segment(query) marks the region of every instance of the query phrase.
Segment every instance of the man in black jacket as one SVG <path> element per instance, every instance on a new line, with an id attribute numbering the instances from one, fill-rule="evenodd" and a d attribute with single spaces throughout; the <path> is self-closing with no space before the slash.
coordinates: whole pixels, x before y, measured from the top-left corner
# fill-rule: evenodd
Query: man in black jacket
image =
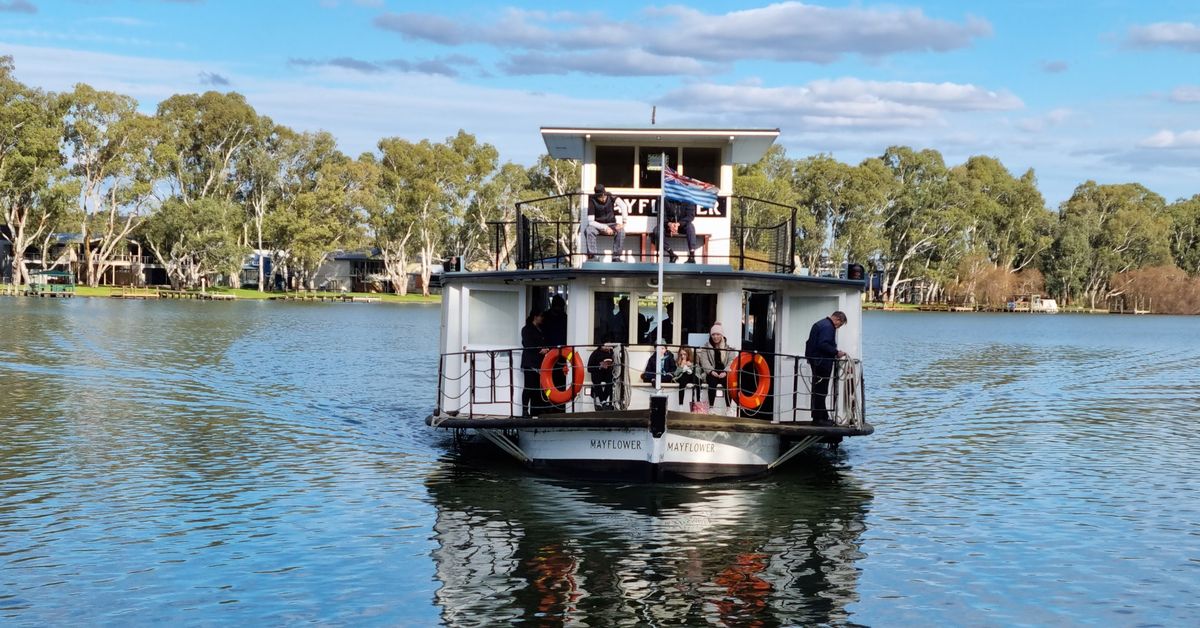
<path id="1" fill-rule="evenodd" d="M 521 413 L 525 418 L 538 414 L 545 406 L 540 384 L 540 369 L 543 357 L 549 351 L 542 327 L 544 317 L 542 311 L 533 311 L 528 315 L 526 324 L 521 331 L 522 348 L 520 366 L 524 375 L 524 388 L 522 396 Z"/>
<path id="2" fill-rule="evenodd" d="M 659 225 L 665 221 L 668 228 L 666 236 L 677 236 L 682 232 L 685 237 L 688 248 L 688 257 L 685 263 L 695 263 L 695 251 L 697 244 L 697 240 L 694 223 L 696 208 L 695 204 L 682 202 L 671 199 L 667 199 L 665 203 L 665 209 L 663 220 L 659 220 L 652 232 L 653 245 L 657 247 L 659 235 Z M 663 247 L 671 263 L 677 262 L 678 257 L 671 248 L 668 238 L 664 236 Z"/>
<path id="3" fill-rule="evenodd" d="M 836 340 L 836 330 L 846 323 L 847 317 L 842 311 L 835 311 L 829 316 L 817 322 L 812 326 L 805 348 L 805 356 L 813 374 L 811 405 L 814 425 L 831 425 L 826 404 L 831 379 L 833 375 L 836 360 L 846 357 L 845 352 L 838 350 Z"/>
<path id="4" fill-rule="evenodd" d="M 612 262 L 622 262 L 621 253 L 625 234 L 624 227 L 625 217 L 623 210 L 619 211 L 616 207 L 615 198 L 607 192 L 603 184 L 596 184 L 595 193 L 589 197 L 588 210 L 589 218 L 585 231 L 586 252 L 588 260 L 593 260 L 598 254 L 597 234 L 613 235 L 613 243 Z"/>

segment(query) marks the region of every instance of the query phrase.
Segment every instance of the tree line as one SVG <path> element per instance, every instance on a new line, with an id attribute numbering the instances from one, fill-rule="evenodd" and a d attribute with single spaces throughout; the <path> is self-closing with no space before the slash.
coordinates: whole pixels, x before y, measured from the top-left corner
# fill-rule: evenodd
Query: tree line
<path id="1" fill-rule="evenodd" d="M 335 250 L 373 248 L 383 262 L 383 275 L 397 293 L 405 293 L 409 266 L 417 265 L 426 292 L 434 263 L 451 255 L 474 261 L 511 257 L 513 240 L 510 225 L 501 251 L 492 251 L 492 222 L 512 222 L 519 201 L 578 191 L 579 164 L 543 156 L 531 167 L 501 161 L 496 148 L 463 131 L 441 141 L 382 138 L 373 150 L 353 158 L 339 151 L 331 133 L 296 131 L 259 114 L 238 93 L 177 94 L 161 102 L 153 114 L 140 113 L 134 98 L 80 84 L 68 93 L 44 92 L 15 80 L 11 58 L 0 58 L 0 205 L 12 249 L 12 281 L 27 284 L 26 250 L 49 250 L 51 233 L 80 233 L 79 278 L 94 286 L 133 243 L 161 263 L 174 287 L 193 287 L 218 274 L 236 285 L 242 264 L 252 250 L 269 251 L 275 266 L 308 288 L 319 265 Z M 1200 312 L 1200 195 L 1171 203 L 1139 184 L 1082 183 L 1056 211 L 1046 206 L 1032 169 L 1016 177 L 997 159 L 981 155 L 949 167 L 939 152 L 899 146 L 852 166 L 823 154 L 791 160 L 778 145 L 756 164 L 736 168 L 735 187 L 739 194 L 797 207 L 797 264 L 815 270 L 845 260 L 861 262 L 877 274 L 879 298 L 999 305 L 1016 292 L 1052 294 L 1066 304 L 1100 308 L 1113 296 L 1153 301 L 1155 311 Z M 757 225 L 777 224 L 784 216 L 777 206 L 761 203 L 746 219 Z M 533 215 L 562 216 L 566 204 L 556 210 L 527 206 Z"/>
<path id="2" fill-rule="evenodd" d="M 819 268 L 821 257 L 865 262 L 869 269 L 877 270 L 882 300 L 890 301 L 920 285 L 920 300 L 1000 307 L 1015 293 L 1052 294 L 1068 305 L 1103 309 L 1110 298 L 1128 298 L 1161 312 L 1200 313 L 1200 194 L 1171 203 L 1138 183 L 1106 184 L 1084 181 L 1056 211 L 1047 208 L 1031 169 L 1016 177 L 996 158 L 974 155 L 958 166 L 947 166 L 938 151 L 893 147 L 852 167 L 823 154 L 791 161 L 776 147 L 761 163 L 739 169 L 738 191 L 802 207 L 798 251 L 802 267 Z"/>

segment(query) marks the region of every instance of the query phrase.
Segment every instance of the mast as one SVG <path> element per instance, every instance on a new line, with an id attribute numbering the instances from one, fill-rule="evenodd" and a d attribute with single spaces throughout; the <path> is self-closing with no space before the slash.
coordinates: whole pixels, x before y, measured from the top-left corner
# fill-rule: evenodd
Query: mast
<path id="1" fill-rule="evenodd" d="M 667 165 L 667 157 L 665 150 L 660 156 L 660 196 L 658 206 L 657 226 L 658 236 L 657 250 L 658 256 L 657 281 L 656 342 L 653 356 L 656 361 L 655 391 L 657 395 L 662 393 L 662 376 L 661 359 L 659 355 L 659 348 L 663 343 L 663 294 L 664 272 L 664 253 L 665 227 L 664 223 L 665 213 L 665 169 Z"/>

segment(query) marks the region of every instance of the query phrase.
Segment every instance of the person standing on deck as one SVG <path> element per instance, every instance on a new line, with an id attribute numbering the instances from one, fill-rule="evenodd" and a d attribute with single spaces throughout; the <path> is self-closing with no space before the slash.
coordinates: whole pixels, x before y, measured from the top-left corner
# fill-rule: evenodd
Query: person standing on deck
<path id="1" fill-rule="evenodd" d="M 561 346 L 567 344 L 567 331 L 568 323 L 565 298 L 557 294 L 552 297 L 550 308 L 545 312 L 542 326 L 547 344 L 551 346 Z"/>
<path id="2" fill-rule="evenodd" d="M 847 318 L 843 312 L 835 311 L 829 316 L 818 321 L 812 326 L 805 348 L 805 356 L 813 374 L 811 405 L 813 425 L 831 425 L 826 404 L 831 379 L 833 379 L 836 360 L 847 357 L 844 351 L 838 350 L 836 340 L 836 330 L 846 324 Z"/>
<path id="3" fill-rule="evenodd" d="M 615 198 L 607 192 L 603 184 L 596 184 L 595 193 L 589 197 L 588 212 L 590 217 L 585 230 L 585 240 L 587 259 L 593 261 L 598 254 L 597 234 L 613 235 L 613 243 L 612 262 L 622 262 L 621 254 L 625 233 L 624 228 L 625 216 L 623 210 L 617 211 L 615 203 Z"/>
<path id="4" fill-rule="evenodd" d="M 540 383 L 540 368 L 543 356 L 549 352 L 542 328 L 543 320 L 543 312 L 535 310 L 528 315 L 526 324 L 521 331 L 522 350 L 520 364 L 524 377 L 524 387 L 522 395 L 521 416 L 529 417 L 539 413 L 543 406 L 542 393 Z"/>

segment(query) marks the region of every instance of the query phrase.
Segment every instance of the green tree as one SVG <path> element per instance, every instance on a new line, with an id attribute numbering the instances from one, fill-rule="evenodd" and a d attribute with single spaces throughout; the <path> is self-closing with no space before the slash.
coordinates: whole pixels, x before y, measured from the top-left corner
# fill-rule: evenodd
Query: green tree
<path id="1" fill-rule="evenodd" d="M 160 123 L 164 147 L 158 154 L 161 165 L 173 192 L 185 205 L 201 198 L 233 199 L 237 187 L 233 175 L 244 152 L 272 130 L 269 120 L 258 116 L 242 95 L 232 92 L 226 94 L 210 91 L 203 94 L 176 94 L 159 104 L 156 116 Z"/>
<path id="2" fill-rule="evenodd" d="M 244 250 L 237 241 L 241 222 L 241 210 L 234 202 L 204 197 L 187 204 L 176 197 L 167 200 L 144 224 L 141 233 L 147 245 L 166 270 L 173 289 L 202 287 L 206 279 L 212 275 L 239 266 Z"/>
<path id="3" fill-rule="evenodd" d="M 1044 199 L 1036 186 L 1036 177 L 1031 169 L 1017 179 L 999 161 L 987 156 L 974 156 L 953 171 L 966 189 L 967 212 L 970 221 L 968 249 L 984 253 L 996 266 L 1018 272 L 1036 263 L 1053 242 L 1054 215 L 1045 207 Z"/>
<path id="4" fill-rule="evenodd" d="M 464 259 L 482 260 L 478 266 L 501 268 L 510 267 L 514 264 L 513 251 L 515 244 L 515 208 L 517 202 L 532 198 L 534 193 L 530 188 L 529 170 L 507 161 L 479 190 L 468 207 L 464 227 L 470 234 Z"/>
<path id="5" fill-rule="evenodd" d="M 793 185 L 794 163 L 789 159 L 781 146 L 773 145 L 758 163 L 739 166 L 735 170 L 734 188 L 740 197 L 731 209 L 733 224 L 749 228 L 734 234 L 744 239 L 737 244 L 750 252 L 760 251 L 770 244 L 764 240 L 765 231 L 755 227 L 772 227 L 792 218 L 794 212 L 796 221 L 792 226 L 793 232 L 788 236 L 797 238 L 797 252 L 803 257 L 802 243 L 805 237 L 815 231 L 815 221 L 809 211 L 793 211 L 799 202 L 799 196 Z"/>
<path id="6" fill-rule="evenodd" d="M 937 284 L 947 281 L 952 275 L 964 250 L 963 233 L 967 223 L 962 185 L 950 175 L 939 152 L 929 149 L 917 152 L 907 147 L 890 147 L 881 159 L 890 169 L 897 184 L 883 216 L 884 233 L 888 248 L 883 257 L 885 268 L 884 288 L 885 300 L 892 301 L 903 284 L 922 278 Z"/>
<path id="7" fill-rule="evenodd" d="M 159 145 L 161 130 L 154 119 L 137 112 L 135 99 L 112 92 L 99 91 L 80 83 L 68 97 L 69 107 L 66 117 L 65 143 L 69 150 L 71 173 L 79 183 L 79 204 L 81 212 L 82 255 L 81 266 L 88 285 L 96 286 L 112 264 L 114 256 L 127 246 L 127 238 L 152 207 L 154 187 L 157 177 L 153 156 Z"/>
<path id="8" fill-rule="evenodd" d="M 412 236 L 419 259 L 422 293 L 428 296 L 432 265 L 440 250 L 454 239 L 454 230 L 462 228 L 465 211 L 475 193 L 495 167 L 496 151 L 491 145 L 478 143 L 472 135 L 460 131 L 457 135 L 439 144 L 424 140 L 414 143 L 398 138 L 384 138 L 379 144 L 383 174 L 382 179 L 388 205 L 413 224 Z"/>
<path id="9" fill-rule="evenodd" d="M 65 210 L 65 199 L 69 194 L 61 184 L 63 158 L 58 148 L 62 132 L 63 99 L 25 86 L 12 77 L 13 66 L 11 57 L 0 57 L 0 211 L 8 227 L 11 250 L 11 281 L 15 284 L 28 284 L 29 276 L 25 261 L 27 249 L 55 227 Z"/>
<path id="10" fill-rule="evenodd" d="M 361 189 L 370 183 L 368 174 L 337 149 L 334 137 L 326 132 L 300 134 L 290 139 L 280 150 L 285 167 L 278 207 L 267 216 L 263 227 L 278 253 L 277 263 L 290 271 L 302 286 L 313 288 L 312 279 L 321 263 L 338 248 L 359 245 L 363 220 Z"/>
<path id="11" fill-rule="evenodd" d="M 1045 272 L 1050 289 L 1068 302 L 1083 297 L 1092 309 L 1110 294 L 1109 281 L 1111 276 L 1145 266 L 1161 265 L 1170 259 L 1169 237 L 1170 223 L 1163 198 L 1138 184 L 1101 185 L 1089 180 L 1076 188 L 1072 196 L 1060 208 L 1059 232 L 1047 261 Z"/>
<path id="12" fill-rule="evenodd" d="M 1170 238 L 1170 247 L 1172 256 L 1176 265 L 1193 277 L 1200 276 L 1200 195 L 1196 195 L 1187 200 L 1181 199 L 1170 205 L 1167 210 L 1172 222 Z"/>

